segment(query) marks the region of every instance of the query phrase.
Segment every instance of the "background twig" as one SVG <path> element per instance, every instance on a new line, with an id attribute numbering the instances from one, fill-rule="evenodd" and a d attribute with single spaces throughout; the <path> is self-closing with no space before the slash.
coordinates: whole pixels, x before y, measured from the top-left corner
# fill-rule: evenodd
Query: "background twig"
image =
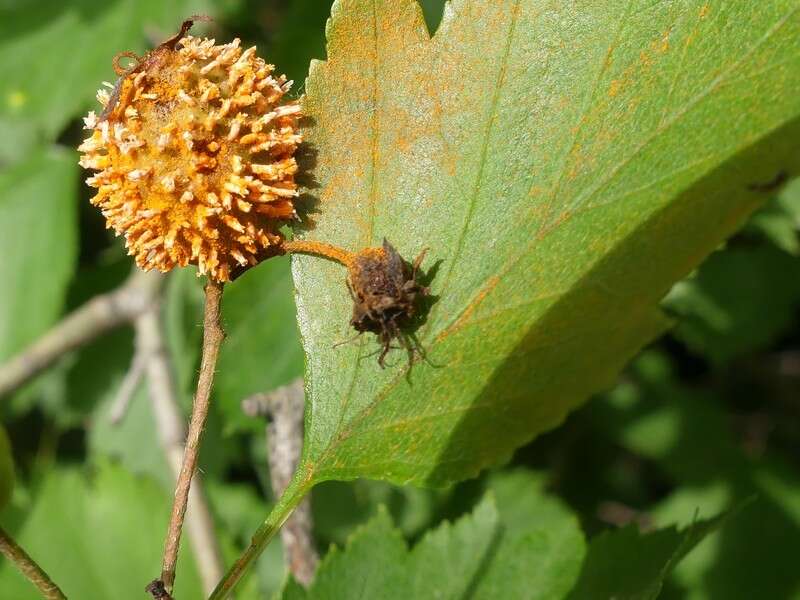
<path id="1" fill-rule="evenodd" d="M 122 286 L 108 293 L 97 296 L 70 314 L 20 354 L 14 357 L 0 367 L 0 397 L 17 389 L 53 363 L 64 354 L 89 342 L 112 329 L 130 322 L 143 312 L 152 301 L 163 280 L 162 276 L 156 272 L 145 273 L 137 269 Z"/>
<path id="2" fill-rule="evenodd" d="M 264 416 L 269 420 L 266 429 L 271 485 L 276 498 L 281 496 L 291 480 L 300 460 L 302 450 L 304 413 L 304 397 L 303 380 L 299 378 L 290 384 L 269 393 L 251 396 L 242 402 L 242 411 L 251 416 Z M 319 560 L 312 537 L 313 525 L 310 500 L 307 496 L 297 507 L 280 531 L 287 567 L 301 584 L 308 585 L 312 580 Z"/>
<path id="3" fill-rule="evenodd" d="M 47 600 L 64 600 L 67 598 L 59 588 L 42 569 L 10 536 L 6 531 L 0 528 L 0 553 L 16 566 L 24 575 L 31 582 L 38 588 L 42 595 Z"/>
<path id="4" fill-rule="evenodd" d="M 137 348 L 128 371 L 121 382 L 109 413 L 109 420 L 114 425 L 119 424 L 124 418 L 127 412 L 131 402 L 144 376 L 146 368 L 146 358 Z"/>
<path id="5" fill-rule="evenodd" d="M 205 288 L 204 334 L 201 366 L 181 469 L 176 486 L 174 502 L 167 535 L 162 566 L 161 581 L 169 594 L 174 584 L 176 564 L 182 528 L 187 505 L 192 478 L 196 470 L 202 434 L 210 404 L 210 396 L 219 349 L 225 336 L 221 321 L 221 298 L 223 290 L 223 285 L 209 280 Z"/>

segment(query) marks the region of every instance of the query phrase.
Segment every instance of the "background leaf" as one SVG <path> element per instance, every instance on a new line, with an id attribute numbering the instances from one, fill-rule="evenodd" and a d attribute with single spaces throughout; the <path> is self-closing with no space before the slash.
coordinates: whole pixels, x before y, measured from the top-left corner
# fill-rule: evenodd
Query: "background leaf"
<path id="1" fill-rule="evenodd" d="M 774 198 L 762 209 L 754 214 L 745 230 L 759 232 L 766 238 L 772 241 L 776 246 L 793 255 L 800 255 L 800 242 L 797 238 L 797 233 L 800 226 L 800 178 L 795 178 Z"/>
<path id="2" fill-rule="evenodd" d="M 393 527 L 387 512 L 383 510 L 352 535 L 343 551 L 332 550 L 320 566 L 316 579 L 306 592 L 291 580 L 284 592 L 284 599 L 369 598 L 490 598 L 550 599 L 563 598 L 576 580 L 584 552 L 583 536 L 573 516 L 559 503 L 543 494 L 540 481 L 529 473 L 519 472 L 495 479 L 489 489 L 498 488 L 497 504 L 491 492 L 469 514 L 452 524 L 446 522 L 430 531 L 409 551 L 400 532 Z"/>
<path id="3" fill-rule="evenodd" d="M 418 335 L 433 364 L 417 364 L 407 382 L 402 356 L 394 356 L 394 366 L 382 372 L 368 355 L 376 347 L 372 338 L 334 349 L 334 344 L 348 338 L 349 301 L 340 266 L 309 257 L 293 258 L 301 332 L 308 357 L 306 394 L 310 403 L 303 480 L 362 477 L 437 484 L 472 476 L 481 468 L 508 459 L 513 449 L 561 421 L 567 411 L 610 383 L 629 358 L 667 326 L 656 305 L 672 283 L 688 272 L 758 205 L 763 195 L 748 186 L 769 180 L 797 158 L 799 98 L 788 93 L 800 76 L 800 54 L 793 42 L 800 26 L 797 2 L 777 0 L 755 6 L 718 2 L 541 5 L 531 0 L 451 2 L 432 41 L 415 2 L 341 0 L 335 3 L 328 29 L 328 61 L 313 63 L 307 83 L 306 111 L 312 122 L 306 137 L 316 153 L 317 205 L 312 229 L 303 235 L 357 249 L 388 237 L 409 259 L 427 245 L 436 301 Z M 749 118 L 732 121 L 727 117 L 734 108 Z"/>
<path id="4" fill-rule="evenodd" d="M 192 0 L 165 3 L 157 0 L 116 0 L 99 4 L 90 0 L 80 0 L 67 3 L 56 0 L 36 1 L 35 6 L 25 2 L 3 8 L 0 12 L 0 68 L 4 74 L 0 86 L 0 150 L 0 160 L 12 161 L 24 155 L 32 142 L 43 139 L 53 139 L 76 114 L 88 109 L 102 80 L 114 82 L 116 77 L 111 67 L 111 58 L 118 52 L 126 50 L 141 53 L 144 48 L 143 30 L 148 30 L 158 41 L 171 35 L 182 19 L 194 12 L 208 12 L 209 3 Z"/>
<path id="5" fill-rule="evenodd" d="M 168 520 L 170 496 L 148 481 L 134 477 L 106 463 L 90 478 L 74 468 L 52 470 L 33 492 L 35 499 L 33 509 L 24 515 L 12 512 L 4 522 L 15 538 L 43 568 L 70 598 L 101 598 L 125 600 L 142 596 L 144 586 L 159 570 L 164 524 Z M 19 600 L 40 599 L 38 591 L 7 561 L 0 562 L 0 588 L 5 596 Z M 200 598 L 202 594 L 198 576 L 190 552 L 184 551 L 176 585 L 189 597 Z"/>
<path id="6" fill-rule="evenodd" d="M 0 333 L 0 360 L 6 359 L 45 331 L 60 314 L 65 298 L 67 286 L 74 270 L 77 251 L 75 194 L 77 173 L 70 153 L 55 149 L 38 151 L 13 168 L 0 173 L 0 254 L 3 258 L 0 262 Z"/>
<path id="7" fill-rule="evenodd" d="M 766 346 L 795 319 L 796 308 L 800 303 L 800 260 L 772 246 L 732 248 L 712 255 L 701 267 L 695 276 L 677 284 L 665 300 L 665 306 L 681 319 L 673 333 L 690 348 L 719 364 Z"/>
<path id="8" fill-rule="evenodd" d="M 604 533 L 593 539 L 578 583 L 569 598 L 573 600 L 606 600 L 612 598 L 616 600 L 654 600 L 659 597 L 664 581 L 674 566 L 706 536 L 720 525 L 720 518 L 696 523 L 681 532 L 674 528 L 642 534 L 636 531 L 635 526 L 630 526 L 611 532 Z"/>
<path id="9" fill-rule="evenodd" d="M 790 549 L 800 544 L 800 482 L 796 473 L 774 448 L 768 452 L 758 449 L 758 440 L 736 439 L 741 435 L 732 424 L 734 416 L 723 413 L 719 399 L 704 391 L 695 391 L 676 380 L 670 364 L 661 353 L 650 352 L 637 359 L 632 374 L 635 379 L 617 390 L 594 409 L 595 422 L 602 425 L 612 440 L 636 455 L 656 463 L 669 482 L 680 485 L 673 494 L 661 499 L 647 512 L 650 523 L 665 526 L 672 523 L 690 524 L 694 514 L 707 518 L 747 499 L 756 499 L 732 516 L 721 530 L 713 533 L 676 570 L 677 588 L 667 598 L 690 598 L 694 600 L 719 597 L 744 600 L 756 596 L 792 598 L 800 584 L 800 576 L 793 567 Z M 743 390 L 746 398 L 755 389 L 752 383 Z M 787 424 L 793 432 L 795 426 L 792 418 Z M 736 415 L 743 420 L 747 413 Z M 738 386 L 731 380 L 727 385 Z"/>

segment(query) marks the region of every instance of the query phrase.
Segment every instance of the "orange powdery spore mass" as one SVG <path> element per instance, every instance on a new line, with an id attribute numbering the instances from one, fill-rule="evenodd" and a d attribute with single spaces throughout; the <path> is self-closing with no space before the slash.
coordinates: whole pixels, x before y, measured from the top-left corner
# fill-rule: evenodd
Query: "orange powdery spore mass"
<path id="1" fill-rule="evenodd" d="M 256 264 L 261 259 L 280 252 L 280 225 L 295 217 L 293 202 L 298 190 L 294 179 L 298 167 L 293 154 L 301 140 L 297 124 L 301 109 L 297 101 L 281 103 L 292 82 L 272 75 L 273 67 L 255 55 L 255 47 L 242 51 L 238 38 L 226 45 L 215 45 L 213 40 L 186 36 L 176 43 L 159 46 L 124 74 L 114 90 L 100 89 L 98 99 L 105 109 L 99 118 L 92 111 L 84 121 L 91 134 L 80 147 L 82 167 L 99 171 L 86 182 L 98 190 L 91 202 L 100 208 L 109 226 L 126 239 L 126 247 L 140 268 L 167 271 L 176 266 L 197 265 L 200 273 L 220 282 L 228 281 L 233 271 Z"/>

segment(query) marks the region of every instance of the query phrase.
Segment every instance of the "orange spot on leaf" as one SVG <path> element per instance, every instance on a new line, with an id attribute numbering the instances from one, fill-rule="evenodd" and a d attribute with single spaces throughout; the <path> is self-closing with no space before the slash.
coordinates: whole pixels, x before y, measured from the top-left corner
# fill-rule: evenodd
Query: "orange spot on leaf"
<path id="1" fill-rule="evenodd" d="M 474 297 L 467 307 L 461 314 L 457 320 L 448 328 L 440 333 L 437 337 L 436 342 L 439 342 L 467 324 L 475 310 L 494 289 L 500 281 L 499 276 L 493 276 L 487 280 L 487 282 L 483 289 Z"/>

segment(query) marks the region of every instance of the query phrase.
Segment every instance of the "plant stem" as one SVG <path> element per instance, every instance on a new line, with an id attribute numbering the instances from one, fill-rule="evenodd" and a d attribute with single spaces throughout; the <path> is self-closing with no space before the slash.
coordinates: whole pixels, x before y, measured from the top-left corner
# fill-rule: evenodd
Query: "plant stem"
<path id="1" fill-rule="evenodd" d="M 176 486 L 174 502 L 166 540 L 162 568 L 161 579 L 167 592 L 171 593 L 174 584 L 176 564 L 182 528 L 187 505 L 192 478 L 196 470 L 202 435 L 210 404 L 210 397 L 216 364 L 221 344 L 225 336 L 221 321 L 221 298 L 224 285 L 209 280 L 205 288 L 205 306 L 202 360 L 181 470 Z"/>
<path id="2" fill-rule="evenodd" d="M 136 320 L 136 352 L 145 364 L 147 384 L 159 441 L 176 484 L 182 469 L 185 441 L 187 436 L 185 419 L 180 407 L 171 356 L 168 349 L 161 314 L 164 299 L 160 298 L 155 304 Z M 185 524 L 204 590 L 206 595 L 212 591 L 224 572 L 224 567 L 218 542 L 216 538 L 213 517 L 205 495 L 202 477 L 195 473 L 189 493 Z"/>
<path id="3" fill-rule="evenodd" d="M 46 600 L 66 600 L 66 597 L 60 589 L 41 568 L 11 537 L 6 531 L 0 528 L 0 554 L 2 554 L 18 568 L 28 580 L 36 586 Z"/>
<path id="4" fill-rule="evenodd" d="M 252 562 L 260 555 L 266 546 L 282 526 L 305 496 L 312 486 L 310 477 L 298 470 L 291 482 L 272 509 L 264 522 L 254 534 L 249 545 L 236 562 L 228 571 L 209 598 L 209 600 L 225 600 L 236 585 L 250 567 Z"/>
<path id="5" fill-rule="evenodd" d="M 288 253 L 296 253 L 311 254 L 328 258 L 349 267 L 353 260 L 354 254 L 342 248 L 329 244 L 321 242 L 304 240 L 293 240 L 291 241 L 283 241 L 282 246 L 283 250 Z"/>

